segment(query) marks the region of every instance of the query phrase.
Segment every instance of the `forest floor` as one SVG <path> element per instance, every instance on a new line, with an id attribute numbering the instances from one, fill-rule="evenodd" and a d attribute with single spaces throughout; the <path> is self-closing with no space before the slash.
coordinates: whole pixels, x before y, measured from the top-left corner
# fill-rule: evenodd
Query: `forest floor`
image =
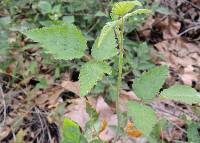
<path id="1" fill-rule="evenodd" d="M 106 87 L 100 96 L 89 96 L 86 98 L 79 98 L 78 70 L 76 67 L 66 71 L 61 71 L 60 78 L 55 78 L 55 74 L 52 74 L 52 69 L 54 69 L 54 65 L 48 65 L 44 64 L 40 48 L 37 45 L 27 49 L 23 49 L 27 44 L 27 39 L 17 39 L 18 33 L 13 31 L 9 35 L 9 42 L 16 42 L 23 50 L 10 49 L 10 56 L 17 62 L 13 62 L 8 65 L 4 73 L 0 78 L 0 143 L 14 142 L 13 139 L 23 137 L 24 142 L 47 143 L 59 142 L 60 138 L 60 118 L 67 117 L 78 123 L 81 129 L 84 129 L 89 118 L 86 109 L 85 101 L 89 102 L 98 113 L 100 122 L 106 127 L 101 131 L 99 137 L 103 140 L 110 141 L 114 138 L 114 134 L 110 126 L 116 125 L 117 121 L 114 102 L 107 102 L 104 98 L 107 92 Z M 165 10 L 148 17 L 145 23 L 135 32 L 127 34 L 130 40 L 147 41 L 151 48 L 150 59 L 156 65 L 168 65 L 170 74 L 163 88 L 166 88 L 177 83 L 191 86 L 200 92 L 200 0 L 156 0 L 161 6 L 166 8 Z M 164 117 L 172 126 L 168 127 L 168 130 L 163 131 L 159 136 L 166 142 L 174 142 L 178 141 L 187 142 L 185 120 L 178 118 L 184 115 L 194 121 L 200 122 L 199 114 L 194 113 L 190 106 L 170 101 L 156 101 L 151 103 L 151 107 L 156 111 L 158 117 Z M 138 100 L 134 92 L 126 88 L 122 88 L 120 98 L 120 106 L 122 110 L 128 100 Z M 34 67 L 33 60 L 37 65 L 37 73 L 36 77 L 32 76 L 25 76 L 30 72 L 34 71 Z M 133 80 L 132 76 L 125 78 L 126 84 Z M 144 138 L 136 138 L 137 143 L 142 143 Z M 38 84 L 39 77 L 47 79 Z M 0 9 L 0 17 L 7 15 Z M 5 61 L 7 57 L 0 56 L 0 61 Z M 37 84 L 38 87 L 46 87 L 40 89 L 34 88 Z M 74 60 L 70 65 L 77 64 Z M 17 74 L 13 75 L 14 71 Z"/>

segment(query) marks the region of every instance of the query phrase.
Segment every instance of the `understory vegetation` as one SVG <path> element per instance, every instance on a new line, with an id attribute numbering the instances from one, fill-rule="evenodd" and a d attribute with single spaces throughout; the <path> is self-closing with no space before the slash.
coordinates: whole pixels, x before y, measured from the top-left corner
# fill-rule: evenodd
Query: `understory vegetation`
<path id="1" fill-rule="evenodd" d="M 150 1 L 146 0 L 120 1 L 112 0 L 3 0 L 0 3 L 0 133 L 0 142 L 5 143 L 13 142 L 20 143 L 111 143 L 200 143 L 200 85 L 199 81 L 200 73 L 199 25 L 200 17 L 200 3 L 194 0 L 188 1 L 176 0 L 172 2 L 167 0 Z"/>

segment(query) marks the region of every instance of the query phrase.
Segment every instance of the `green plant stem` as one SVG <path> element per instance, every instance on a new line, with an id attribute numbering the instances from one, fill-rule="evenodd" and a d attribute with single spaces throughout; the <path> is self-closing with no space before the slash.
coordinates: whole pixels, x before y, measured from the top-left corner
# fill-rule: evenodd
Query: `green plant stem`
<path id="1" fill-rule="evenodd" d="M 122 77 L 123 61 L 123 41 L 124 25 L 124 19 L 122 16 L 121 21 L 120 30 L 118 34 L 119 34 L 118 37 L 118 42 L 120 54 L 119 55 L 118 71 L 117 87 L 117 91 L 116 106 L 116 110 L 118 121 L 117 131 L 117 135 L 116 139 L 118 137 L 120 130 L 121 117 L 120 114 L 121 114 L 119 105 L 120 93 L 121 85 Z"/>

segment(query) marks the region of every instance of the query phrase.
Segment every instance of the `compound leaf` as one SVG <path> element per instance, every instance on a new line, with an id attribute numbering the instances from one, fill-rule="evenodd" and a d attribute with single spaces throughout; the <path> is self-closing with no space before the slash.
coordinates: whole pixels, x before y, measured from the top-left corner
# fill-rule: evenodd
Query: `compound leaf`
<path id="1" fill-rule="evenodd" d="M 160 67 L 156 67 L 141 75 L 141 77 L 135 80 L 133 86 L 134 91 L 137 96 L 143 100 L 146 101 L 152 100 L 156 95 L 159 91 L 164 83 L 168 75 L 168 70 L 166 66 L 162 66 Z"/>
<path id="2" fill-rule="evenodd" d="M 86 48 L 86 41 L 82 34 L 81 33 L 75 26 L 71 24 L 66 24 L 68 25 L 56 26 L 49 27 L 47 28 L 35 29 L 25 32 L 25 35 L 34 41 L 40 43 L 46 52 L 51 54 L 57 59 L 70 60 L 76 58 L 80 58 L 84 55 L 84 51 Z"/>
<path id="3" fill-rule="evenodd" d="M 107 63 L 95 61 L 90 61 L 88 62 L 81 67 L 79 79 L 80 83 L 80 96 L 84 96 L 89 93 L 89 92 L 93 87 L 93 86 L 97 84 L 97 81 L 101 80 L 106 72 L 106 74 L 111 74 L 111 69 L 109 65 Z"/>
<path id="4" fill-rule="evenodd" d="M 111 15 L 113 15 L 122 16 L 126 14 L 136 7 L 137 6 L 142 6 L 142 5 L 139 1 L 135 0 L 136 1 L 124 1 L 115 3 L 112 8 Z"/>
<path id="5" fill-rule="evenodd" d="M 168 89 L 163 90 L 160 95 L 163 98 L 173 100 L 175 101 L 184 103 L 188 104 L 192 105 L 190 104 L 195 104 L 200 102 L 200 96 L 196 91 L 195 89 L 194 89 L 189 86 L 185 85 L 175 85 L 173 86 Z"/>
<path id="6" fill-rule="evenodd" d="M 130 101 L 127 104 L 127 106 L 128 116 L 132 118 L 135 126 L 138 130 L 142 131 L 142 132 L 145 136 L 149 136 L 152 131 L 153 127 L 156 125 L 157 121 L 155 112 L 149 107 L 145 105 Z"/>
<path id="7" fill-rule="evenodd" d="M 116 41 L 115 37 L 114 30 L 112 30 L 107 34 L 105 35 L 104 39 L 99 46 L 99 47 L 97 46 L 99 39 L 100 38 L 97 38 L 93 46 L 92 51 L 92 55 L 96 60 L 100 60 L 100 61 L 111 58 L 112 57 L 116 55 L 117 55 L 118 51 L 116 48 L 117 44 L 116 46 Z"/>

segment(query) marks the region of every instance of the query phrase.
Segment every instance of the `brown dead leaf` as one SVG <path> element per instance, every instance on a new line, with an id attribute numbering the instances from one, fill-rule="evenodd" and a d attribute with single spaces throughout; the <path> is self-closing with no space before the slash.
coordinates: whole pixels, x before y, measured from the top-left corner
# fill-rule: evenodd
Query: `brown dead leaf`
<path id="1" fill-rule="evenodd" d="M 108 105 L 104 100 L 102 96 L 99 96 L 97 100 L 96 104 L 95 108 L 96 106 L 96 110 L 99 114 L 99 118 L 102 119 L 104 119 L 108 121 L 109 121 L 111 117 L 113 114 L 112 110 L 111 109 Z"/>
<path id="2" fill-rule="evenodd" d="M 11 130 L 9 127 L 6 127 L 2 128 L 1 126 L 0 130 L 1 134 L 0 135 L 0 141 L 6 137 L 7 137 Z"/>
<path id="3" fill-rule="evenodd" d="M 65 81 L 64 80 L 61 84 L 61 85 L 64 89 L 72 92 L 76 94 L 76 95 L 80 95 L 79 94 L 80 87 L 79 82 Z"/>
<path id="4" fill-rule="evenodd" d="M 85 124 L 88 122 L 89 118 L 89 117 L 86 111 L 86 106 L 85 102 L 86 103 L 84 98 L 80 99 L 80 98 L 76 99 L 71 99 L 70 101 L 71 103 L 68 107 L 67 105 L 66 112 L 65 116 L 69 118 L 79 124 L 79 126 L 83 129 L 85 128 Z"/>
<path id="5" fill-rule="evenodd" d="M 178 140 L 182 139 L 183 135 L 183 132 L 180 130 L 176 128 L 171 128 L 173 129 L 169 129 L 171 130 L 167 132 L 168 131 L 163 131 L 161 134 L 161 138 L 169 142 L 173 142 L 174 140 Z"/>
<path id="6" fill-rule="evenodd" d="M 42 107 L 48 107 L 48 109 L 50 109 L 56 107 L 57 103 L 58 105 L 58 100 L 62 92 L 64 92 L 64 89 L 62 87 L 56 86 L 52 86 L 54 87 L 50 87 L 43 91 L 38 91 L 37 96 L 35 99 L 35 103 L 36 103 Z"/>
<path id="7" fill-rule="evenodd" d="M 192 86 L 194 86 L 193 84 L 195 83 L 195 88 L 199 87 L 200 83 L 200 58 L 200 52 L 199 47 L 197 44 L 189 42 L 184 39 L 180 38 L 176 39 L 163 41 L 162 42 L 155 44 L 155 46 L 159 53 L 163 55 L 164 59 L 163 58 L 164 61 L 159 60 L 157 63 L 162 64 L 167 64 L 172 70 L 173 68 L 173 72 L 177 72 L 173 75 L 178 75 L 180 78 L 180 82 L 182 82 L 185 84 Z M 176 78 L 177 80 L 177 77 L 173 77 Z"/>
<path id="8" fill-rule="evenodd" d="M 173 18 L 171 17 L 166 18 L 164 21 L 163 20 L 160 24 L 160 29 L 163 33 L 163 38 L 165 39 L 169 39 L 173 37 L 177 37 L 181 27 L 181 23 L 177 21 Z"/>
<path id="9" fill-rule="evenodd" d="M 146 23 L 144 24 L 146 25 L 141 26 L 138 32 L 139 32 L 140 36 L 142 37 L 149 38 L 151 33 L 151 31 L 154 21 L 155 23 L 155 18 L 154 20 L 152 16 L 149 16 Z"/>

